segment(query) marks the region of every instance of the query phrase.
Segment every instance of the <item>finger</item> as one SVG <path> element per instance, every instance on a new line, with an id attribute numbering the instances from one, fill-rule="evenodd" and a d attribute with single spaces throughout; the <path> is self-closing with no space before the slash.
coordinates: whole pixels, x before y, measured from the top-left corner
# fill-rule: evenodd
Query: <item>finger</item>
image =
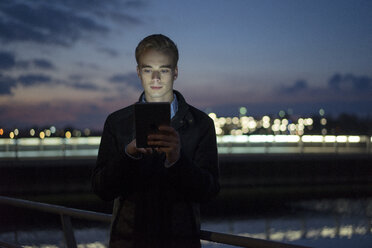
<path id="1" fill-rule="evenodd" d="M 138 151 L 144 154 L 151 154 L 152 153 L 152 149 L 150 148 L 137 148 Z"/>
<path id="2" fill-rule="evenodd" d="M 178 136 L 174 135 L 157 134 L 153 134 L 148 136 L 148 140 L 154 141 L 161 140 L 170 141 L 168 142 L 174 141 L 178 141 Z"/>
<path id="3" fill-rule="evenodd" d="M 170 126 L 161 125 L 157 128 L 161 131 L 163 131 L 171 133 L 177 133 L 177 132 L 174 128 Z"/>
<path id="4" fill-rule="evenodd" d="M 141 153 L 146 153 L 147 152 L 145 148 L 137 148 L 137 151 Z"/>
<path id="5" fill-rule="evenodd" d="M 148 141 L 148 145 L 153 146 L 157 147 L 155 148 L 164 147 L 174 147 L 177 145 L 173 142 L 170 142 L 162 140 L 159 140 L 155 141 Z"/>
<path id="6" fill-rule="evenodd" d="M 158 149 L 157 147 L 157 152 L 159 153 L 163 153 L 163 152 L 167 154 L 179 154 L 180 149 L 179 151 L 179 149 L 175 149 L 167 147 L 159 147 Z"/>
<path id="7" fill-rule="evenodd" d="M 153 148 L 146 148 L 146 149 L 148 153 L 148 154 L 152 154 L 153 152 Z"/>

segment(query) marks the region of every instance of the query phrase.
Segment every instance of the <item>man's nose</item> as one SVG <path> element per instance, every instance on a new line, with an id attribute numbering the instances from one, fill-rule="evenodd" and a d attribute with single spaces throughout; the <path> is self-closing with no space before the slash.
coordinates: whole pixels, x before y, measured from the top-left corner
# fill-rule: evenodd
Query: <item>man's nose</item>
<path id="1" fill-rule="evenodd" d="M 152 80 L 160 80 L 160 73 L 157 71 L 153 71 L 152 76 Z"/>

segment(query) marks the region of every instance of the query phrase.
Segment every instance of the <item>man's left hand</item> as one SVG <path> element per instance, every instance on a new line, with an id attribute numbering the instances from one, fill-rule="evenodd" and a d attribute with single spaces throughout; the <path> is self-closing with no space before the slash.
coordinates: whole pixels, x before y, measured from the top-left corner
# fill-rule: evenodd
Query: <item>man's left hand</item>
<path id="1" fill-rule="evenodd" d="M 181 148 L 180 138 L 178 133 L 173 127 L 167 126 L 159 126 L 159 128 L 158 128 L 160 132 L 156 134 L 152 134 L 148 136 L 148 145 L 157 147 L 154 149 L 159 152 L 163 152 L 167 155 L 166 156 L 167 161 L 171 164 L 176 163 L 180 156 L 180 146 Z"/>

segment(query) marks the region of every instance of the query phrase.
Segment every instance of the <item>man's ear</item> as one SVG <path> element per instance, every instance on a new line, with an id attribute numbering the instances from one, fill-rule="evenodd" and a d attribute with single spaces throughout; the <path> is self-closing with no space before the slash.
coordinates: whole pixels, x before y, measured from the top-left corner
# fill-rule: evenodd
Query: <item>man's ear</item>
<path id="1" fill-rule="evenodd" d="M 137 75 L 140 79 L 141 78 L 139 66 L 137 65 L 136 69 L 137 73 Z"/>
<path id="2" fill-rule="evenodd" d="M 174 80 L 176 80 L 178 76 L 178 66 L 176 66 L 174 70 Z"/>

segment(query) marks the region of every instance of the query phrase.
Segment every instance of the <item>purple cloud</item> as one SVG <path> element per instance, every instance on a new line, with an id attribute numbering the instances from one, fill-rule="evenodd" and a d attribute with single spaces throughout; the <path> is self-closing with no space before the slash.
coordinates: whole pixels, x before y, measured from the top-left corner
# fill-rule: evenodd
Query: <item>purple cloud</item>
<path id="1" fill-rule="evenodd" d="M 361 91 L 372 90 L 372 78 L 371 78 L 367 76 L 357 76 L 353 74 L 349 73 L 349 74 L 342 75 L 340 74 L 336 74 L 331 77 L 328 82 L 328 87 L 333 90 L 342 91 L 348 90 Z"/>

